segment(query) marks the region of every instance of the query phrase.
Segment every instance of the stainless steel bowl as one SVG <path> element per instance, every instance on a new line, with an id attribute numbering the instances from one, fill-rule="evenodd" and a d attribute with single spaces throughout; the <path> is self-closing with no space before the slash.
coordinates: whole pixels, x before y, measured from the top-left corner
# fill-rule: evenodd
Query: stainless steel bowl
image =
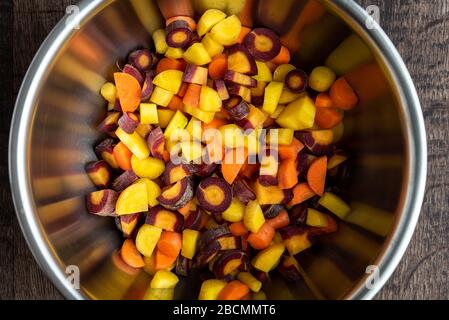
<path id="1" fill-rule="evenodd" d="M 163 24 L 158 2 L 164 12 L 183 9 L 173 0 L 92 0 L 79 3 L 79 30 L 73 28 L 75 22 L 65 19 L 58 24 L 43 44 L 28 71 L 17 99 L 11 131 L 9 156 L 11 185 L 18 218 L 30 248 L 41 267 L 65 297 L 75 299 L 116 299 L 140 297 L 148 285 L 148 277 L 143 273 L 132 272 L 120 263 L 113 254 L 121 243 L 113 221 L 92 216 L 85 212 L 83 196 L 93 188 L 83 169 L 83 164 L 95 158 L 91 146 L 99 139 L 94 128 L 104 114 L 104 103 L 98 92 L 103 82 L 110 78 L 117 60 L 123 60 L 131 49 L 150 44 L 151 32 Z M 297 257 L 304 269 L 304 281 L 290 286 L 275 276 L 266 288 L 270 299 L 328 298 L 333 299 L 371 299 L 387 280 L 399 262 L 410 240 L 418 218 L 423 198 L 426 174 L 426 139 L 420 103 L 410 76 L 399 54 L 382 30 L 366 28 L 367 13 L 350 0 L 290 0 L 286 1 L 260 0 L 254 9 L 257 24 L 269 26 L 282 34 L 290 33 L 296 62 L 307 69 L 324 62 L 325 58 L 351 34 L 357 35 L 362 42 L 345 51 L 338 65 L 351 81 L 361 98 L 361 107 L 345 116 L 345 135 L 341 143 L 353 156 L 348 170 L 342 173 L 341 183 L 353 208 L 347 222 L 342 223 L 339 232 L 324 239 L 312 249 Z M 192 298 L 199 282 L 193 279 L 180 285 L 176 298 Z M 80 272 L 80 289 L 75 289 L 72 275 L 76 275 L 77 267 Z"/>

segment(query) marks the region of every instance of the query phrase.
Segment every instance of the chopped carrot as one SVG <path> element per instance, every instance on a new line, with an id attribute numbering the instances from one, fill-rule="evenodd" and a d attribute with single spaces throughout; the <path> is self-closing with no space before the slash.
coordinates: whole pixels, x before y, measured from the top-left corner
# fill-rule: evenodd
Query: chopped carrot
<path id="1" fill-rule="evenodd" d="M 266 222 L 265 222 L 259 230 L 259 231 L 255 233 L 251 233 L 248 237 L 248 242 L 251 246 L 252 247 L 257 250 L 262 250 L 268 247 L 271 243 L 275 235 L 275 230 L 270 223 Z"/>
<path id="2" fill-rule="evenodd" d="M 158 74 L 164 71 L 169 70 L 175 70 L 184 71 L 186 64 L 184 60 L 179 60 L 165 57 L 161 59 L 158 63 L 156 70 L 156 74 Z"/>
<path id="3" fill-rule="evenodd" d="M 288 64 L 290 61 L 291 57 L 290 52 L 288 48 L 284 46 L 281 46 L 281 49 L 279 53 L 271 62 L 277 65 L 286 64 Z"/>
<path id="4" fill-rule="evenodd" d="M 145 264 L 143 259 L 141 255 L 137 249 L 132 239 L 126 239 L 124 242 L 120 251 L 120 254 L 123 261 L 128 265 L 134 268 L 142 268 Z"/>
<path id="5" fill-rule="evenodd" d="M 181 85 L 181 86 L 178 92 L 178 96 L 182 98 L 184 97 L 186 92 L 187 92 L 188 87 L 188 83 L 184 82 Z"/>
<path id="6" fill-rule="evenodd" d="M 251 164 L 245 163 L 241 170 L 240 175 L 246 178 L 251 179 L 253 178 L 257 171 L 258 173 L 260 166 L 259 164 Z"/>
<path id="7" fill-rule="evenodd" d="M 329 129 L 333 128 L 342 122 L 343 118 L 343 113 L 342 111 L 335 108 L 316 108 L 315 122 L 320 128 L 325 129 Z"/>
<path id="8" fill-rule="evenodd" d="M 268 117 L 265 121 L 262 126 L 264 127 L 262 128 L 268 128 L 272 126 L 275 122 L 275 119 L 274 119 L 270 117 Z"/>
<path id="9" fill-rule="evenodd" d="M 193 5 L 193 1 L 189 0 L 157 0 L 157 6 L 162 15 L 164 19 L 168 19 L 172 17 L 181 16 L 186 16 L 193 17 L 195 13 Z"/>
<path id="10" fill-rule="evenodd" d="M 194 200 L 192 199 L 183 207 L 179 209 L 178 208 L 178 212 L 182 214 L 186 219 L 189 214 L 191 209 L 194 203 Z"/>
<path id="11" fill-rule="evenodd" d="M 289 207 L 293 207 L 293 206 L 301 203 L 311 198 L 315 195 L 314 191 L 312 190 L 306 182 L 302 183 L 300 183 L 296 185 L 293 189 L 293 197 L 291 201 L 288 204 Z"/>
<path id="12" fill-rule="evenodd" d="M 246 161 L 248 155 L 246 148 L 236 148 L 230 150 L 226 152 L 224 159 L 221 165 L 221 169 L 223 177 L 230 185 L 232 184 L 238 175 L 243 166 Z"/>
<path id="13" fill-rule="evenodd" d="M 165 149 L 162 153 L 162 157 L 164 162 L 167 163 L 169 162 L 170 158 L 170 153 L 166 150 Z"/>
<path id="14" fill-rule="evenodd" d="M 252 28 L 253 26 L 254 19 L 253 15 L 256 9 L 255 7 L 256 3 L 256 0 L 246 0 L 244 5 L 238 16 L 240 21 L 241 21 L 242 26 Z"/>
<path id="15" fill-rule="evenodd" d="M 185 94 L 182 101 L 185 105 L 192 106 L 198 106 L 199 104 L 202 86 L 197 84 L 189 84 Z"/>
<path id="16" fill-rule="evenodd" d="M 293 188 L 298 182 L 298 175 L 296 158 L 292 158 L 288 159 L 282 160 L 279 166 L 278 176 L 279 184 L 279 188 L 283 190 Z"/>
<path id="17" fill-rule="evenodd" d="M 296 159 L 297 156 L 304 146 L 298 139 L 294 138 L 291 144 L 286 146 L 287 145 L 280 145 L 278 148 L 278 152 L 279 156 L 282 160 L 289 159 Z"/>
<path id="18" fill-rule="evenodd" d="M 325 233 L 332 233 L 337 231 L 338 229 L 338 225 L 335 219 L 329 215 L 327 215 L 327 223 L 328 223 L 326 227 L 324 227 L 322 231 Z"/>
<path id="19" fill-rule="evenodd" d="M 251 28 L 247 28 L 249 27 L 242 26 L 241 29 L 241 31 L 237 40 L 237 43 L 241 44 L 242 42 L 243 44 L 244 38 L 245 38 L 247 34 L 251 32 Z"/>
<path id="20" fill-rule="evenodd" d="M 118 72 L 114 74 L 114 79 L 117 90 L 117 94 L 120 102 L 121 107 L 123 112 L 133 112 L 139 107 L 141 98 L 141 87 L 138 81 L 132 76 L 126 73 Z"/>
<path id="21" fill-rule="evenodd" d="M 357 106 L 359 100 L 356 94 L 353 89 L 344 77 L 341 77 L 335 81 L 330 90 L 330 95 L 335 107 L 344 110 L 350 110 Z"/>
<path id="22" fill-rule="evenodd" d="M 288 214 L 286 210 L 281 210 L 281 212 L 275 217 L 267 220 L 267 223 L 271 225 L 274 229 L 279 229 L 288 226 L 290 223 L 290 219 Z"/>
<path id="23" fill-rule="evenodd" d="M 207 224 L 210 218 L 211 219 L 212 219 L 210 215 L 209 215 L 203 211 L 201 211 L 201 215 L 200 226 L 199 225 L 198 230 L 200 230 L 204 228 Z"/>
<path id="24" fill-rule="evenodd" d="M 328 92 L 325 93 L 319 93 L 316 98 L 315 100 L 315 104 L 317 108 L 332 108 L 333 106 L 333 102 Z"/>
<path id="25" fill-rule="evenodd" d="M 220 300 L 239 300 L 245 297 L 249 292 L 249 287 L 241 282 L 237 280 L 234 280 L 230 282 L 220 291 L 218 298 Z"/>
<path id="26" fill-rule="evenodd" d="M 181 249 L 182 243 L 182 238 L 180 233 L 168 231 L 163 231 L 157 244 L 157 248 L 165 255 L 172 257 L 178 256 Z"/>
<path id="27" fill-rule="evenodd" d="M 178 110 L 182 111 L 184 106 L 183 101 L 180 96 L 176 95 L 175 94 L 167 106 L 170 109 L 175 111 Z"/>
<path id="28" fill-rule="evenodd" d="M 230 120 L 231 118 L 228 111 L 223 108 L 222 109 L 214 115 L 218 118 L 219 118 L 227 120 Z"/>
<path id="29" fill-rule="evenodd" d="M 245 226 L 243 222 L 234 222 L 229 225 L 229 228 L 233 236 L 241 236 L 245 235 L 249 232 L 247 228 Z"/>
<path id="30" fill-rule="evenodd" d="M 173 265 L 177 258 L 177 256 L 171 256 L 165 255 L 162 251 L 157 248 L 155 250 L 155 269 L 158 270 L 168 269 Z"/>
<path id="31" fill-rule="evenodd" d="M 327 170 L 327 156 L 323 156 L 314 160 L 310 165 L 307 174 L 307 181 L 311 189 L 318 195 L 322 196 L 324 192 L 325 182 Z"/>
<path id="32" fill-rule="evenodd" d="M 167 26 L 172 23 L 172 22 L 181 20 L 186 22 L 188 25 L 190 30 L 192 31 L 196 30 L 197 25 L 195 20 L 192 18 L 188 16 L 174 16 L 166 20 L 166 26 Z"/>
<path id="33" fill-rule="evenodd" d="M 202 123 L 202 132 L 204 132 L 209 129 L 216 129 L 229 123 L 229 122 L 224 119 L 219 118 L 215 117 L 210 123 L 206 124 L 207 123 Z"/>
<path id="34" fill-rule="evenodd" d="M 228 63 L 227 56 L 224 54 L 219 54 L 214 57 L 210 63 L 208 67 L 210 79 L 211 77 L 213 80 L 222 79 L 223 79 L 228 67 Z"/>
<path id="35" fill-rule="evenodd" d="M 241 236 L 241 240 L 242 250 L 246 252 L 248 248 L 248 242 L 247 240 L 248 234 L 246 234 Z"/>
<path id="36" fill-rule="evenodd" d="M 132 168 L 131 164 L 132 152 L 128 149 L 124 143 L 120 142 L 114 147 L 113 152 L 113 154 L 116 161 L 120 168 L 125 171 L 129 170 Z"/>

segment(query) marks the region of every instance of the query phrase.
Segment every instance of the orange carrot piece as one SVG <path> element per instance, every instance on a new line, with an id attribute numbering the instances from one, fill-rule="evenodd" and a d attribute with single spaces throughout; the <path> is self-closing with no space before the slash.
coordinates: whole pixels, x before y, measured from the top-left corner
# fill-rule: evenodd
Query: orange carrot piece
<path id="1" fill-rule="evenodd" d="M 180 233 L 168 231 L 163 231 L 159 240 L 157 244 L 157 248 L 165 255 L 172 257 L 174 257 L 178 256 L 181 249 L 182 243 L 182 238 Z"/>
<path id="2" fill-rule="evenodd" d="M 197 84 L 189 84 L 186 92 L 184 96 L 182 101 L 185 105 L 192 106 L 198 106 L 200 98 L 202 86 Z"/>
<path id="3" fill-rule="evenodd" d="M 172 22 L 181 20 L 186 22 L 188 25 L 191 31 L 195 31 L 197 27 L 196 21 L 192 18 L 188 16 L 174 16 L 166 20 L 166 26 L 167 26 L 172 23 Z"/>
<path id="4" fill-rule="evenodd" d="M 251 233 L 248 237 L 248 242 L 251 246 L 252 247 L 257 250 L 262 250 L 268 247 L 271 243 L 275 235 L 275 230 L 270 223 L 266 222 L 265 222 L 259 230 L 259 231 L 255 233 Z"/>
<path id="5" fill-rule="evenodd" d="M 184 97 L 186 92 L 187 92 L 188 87 L 188 83 L 183 82 L 181 85 L 180 90 L 179 88 L 178 96 L 182 98 Z"/>
<path id="6" fill-rule="evenodd" d="M 202 123 L 202 132 L 204 132 L 209 129 L 216 129 L 220 128 L 220 127 L 228 124 L 229 122 L 224 119 L 219 118 L 215 117 L 210 123 L 206 124 L 207 123 Z"/>
<path id="7" fill-rule="evenodd" d="M 311 198 L 316 195 L 315 194 L 313 190 L 312 190 L 306 182 L 302 183 L 300 183 L 296 185 L 293 189 L 293 197 L 291 201 L 288 204 L 289 207 L 293 207 L 293 206 L 301 203 Z"/>
<path id="8" fill-rule="evenodd" d="M 117 94 L 119 98 L 120 103 L 123 112 L 133 112 L 139 107 L 141 98 L 141 87 L 138 81 L 132 76 L 126 73 L 118 72 L 114 74 L 114 79 L 117 90 Z"/>
<path id="9" fill-rule="evenodd" d="M 229 228 L 233 236 L 242 236 L 248 234 L 249 231 L 248 230 L 245 226 L 243 222 L 234 222 L 229 225 Z"/>
<path id="10" fill-rule="evenodd" d="M 223 79 L 228 67 L 227 55 L 223 54 L 219 54 L 213 58 L 208 67 L 209 75 L 211 79 L 215 80 L 219 79 Z"/>
<path id="11" fill-rule="evenodd" d="M 320 128 L 325 129 L 329 129 L 333 128 L 342 122 L 343 118 L 343 112 L 335 108 L 316 108 L 316 111 L 315 122 Z"/>
<path id="12" fill-rule="evenodd" d="M 296 158 L 299 153 L 304 147 L 304 146 L 298 139 L 294 138 L 291 144 L 286 146 L 287 145 L 280 145 L 278 148 L 278 153 L 281 160 L 290 159 L 296 159 Z"/>
<path id="13" fill-rule="evenodd" d="M 185 61 L 165 57 L 161 59 L 158 63 L 156 70 L 156 74 L 158 74 L 164 71 L 169 70 L 175 70 L 184 71 L 186 65 Z"/>
<path id="14" fill-rule="evenodd" d="M 245 297 L 249 292 L 249 287 L 241 282 L 237 280 L 234 280 L 230 282 L 220 291 L 218 298 L 220 300 L 239 300 Z"/>
<path id="15" fill-rule="evenodd" d="M 324 192 L 325 182 L 327 170 L 327 156 L 323 156 L 314 160 L 310 165 L 307 174 L 307 181 L 311 189 L 318 195 L 322 196 Z"/>
<path id="16" fill-rule="evenodd" d="M 230 185 L 233 183 L 246 161 L 248 155 L 246 148 L 236 148 L 230 150 L 226 152 L 224 159 L 221 165 L 221 169 L 223 177 Z"/>
<path id="17" fill-rule="evenodd" d="M 171 256 L 165 255 L 162 251 L 157 248 L 155 250 L 155 269 L 157 270 L 161 270 L 170 268 L 173 265 L 177 258 L 177 256 Z"/>
<path id="18" fill-rule="evenodd" d="M 344 110 L 350 110 L 357 106 L 359 100 L 357 95 L 353 89 L 344 77 L 341 77 L 335 81 L 330 90 L 330 96 L 334 104 L 334 107 Z"/>
<path id="19" fill-rule="evenodd" d="M 113 152 L 113 154 L 116 161 L 120 168 L 125 171 L 132 169 L 131 164 L 132 152 L 128 149 L 124 143 L 120 142 L 114 147 Z"/>
<path id="20" fill-rule="evenodd" d="M 171 100 L 167 106 L 170 109 L 175 111 L 177 110 L 182 111 L 184 106 L 183 101 L 178 95 L 175 95 Z"/>
<path id="21" fill-rule="evenodd" d="M 145 264 L 143 259 L 141 255 L 137 249 L 132 239 L 126 239 L 124 242 L 120 251 L 120 254 L 123 261 L 128 265 L 134 268 L 142 268 Z"/>
<path id="22" fill-rule="evenodd" d="M 170 158 L 170 153 L 166 150 L 165 149 L 162 153 L 162 157 L 164 162 L 167 163 L 169 162 Z"/>
<path id="23" fill-rule="evenodd" d="M 186 16 L 193 17 L 195 13 L 193 5 L 193 1 L 189 0 L 157 0 L 157 4 L 162 15 L 164 19 L 168 19 L 172 17 L 181 16 Z"/>
<path id="24" fill-rule="evenodd" d="M 326 93 L 319 93 L 316 98 L 315 100 L 315 104 L 317 108 L 332 108 L 333 106 L 333 102 L 329 94 L 330 93 L 324 92 Z"/>
<path id="25" fill-rule="evenodd" d="M 194 203 L 194 200 L 192 199 L 183 207 L 179 209 L 178 208 L 178 212 L 182 214 L 186 219 L 189 214 L 191 209 Z"/>
<path id="26" fill-rule="evenodd" d="M 279 188 L 283 190 L 293 188 L 298 182 L 298 178 L 297 163 L 295 158 L 292 158 L 281 161 L 281 162 L 279 166 L 278 176 L 279 184 Z"/>
<path id="27" fill-rule="evenodd" d="M 242 42 L 243 44 L 243 41 L 247 34 L 251 32 L 251 28 L 243 26 L 241 27 L 241 31 L 237 40 L 237 43 L 241 44 Z"/>
<path id="28" fill-rule="evenodd" d="M 240 21 L 241 21 L 242 26 L 252 28 L 253 26 L 254 19 L 253 14 L 255 11 L 256 0 L 246 0 L 244 6 L 240 12 L 238 16 Z"/>
<path id="29" fill-rule="evenodd" d="M 271 225 L 274 229 L 279 229 L 288 226 L 290 223 L 290 219 L 288 214 L 286 210 L 281 210 L 281 212 L 275 217 L 267 220 L 267 223 Z"/>
<path id="30" fill-rule="evenodd" d="M 271 62 L 277 65 L 286 64 L 288 64 L 290 61 L 291 57 L 290 52 L 288 48 L 284 46 L 281 46 L 281 49 L 279 53 Z"/>

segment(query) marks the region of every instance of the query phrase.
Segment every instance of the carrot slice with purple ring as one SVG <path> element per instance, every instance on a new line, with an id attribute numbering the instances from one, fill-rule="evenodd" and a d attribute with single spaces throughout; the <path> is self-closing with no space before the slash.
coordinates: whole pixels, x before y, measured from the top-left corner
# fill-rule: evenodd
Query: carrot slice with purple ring
<path id="1" fill-rule="evenodd" d="M 152 52 L 151 52 L 147 49 L 139 49 L 141 50 L 136 50 L 131 53 L 128 57 L 128 63 L 132 65 L 136 68 L 142 72 L 146 72 L 150 70 L 154 64 L 156 59 L 156 58 Z"/>
<path id="2" fill-rule="evenodd" d="M 279 37 L 275 33 L 269 29 L 265 28 L 256 28 L 245 37 L 244 42 L 246 47 L 254 58 L 261 61 L 269 61 L 273 59 L 280 53 L 281 49 L 281 45 Z"/>
<path id="3" fill-rule="evenodd" d="M 229 49 L 228 60 L 228 70 L 230 70 L 241 73 L 251 76 L 257 75 L 258 72 L 257 67 L 255 60 L 247 48 L 242 45 L 234 45 Z"/>
<path id="4" fill-rule="evenodd" d="M 232 190 L 228 183 L 224 179 L 216 177 L 210 177 L 202 180 L 197 189 L 196 195 L 197 197 L 198 203 L 204 210 L 212 212 L 220 213 L 225 211 L 230 206 L 232 199 Z"/>
<path id="5" fill-rule="evenodd" d="M 101 188 L 105 188 L 109 186 L 111 180 L 112 172 L 109 166 L 106 161 L 102 160 L 94 162 L 89 163 L 85 166 L 85 170 L 91 180 L 97 187 Z"/>
<path id="6" fill-rule="evenodd" d="M 86 196 L 86 203 L 88 212 L 95 215 L 102 216 L 116 216 L 115 211 L 115 205 L 117 201 L 118 197 L 118 193 L 113 190 L 108 189 L 104 189 L 99 191 L 93 192 Z"/>
<path id="7" fill-rule="evenodd" d="M 126 64 L 123 69 L 123 72 L 128 74 L 132 76 L 138 81 L 140 85 L 142 85 L 144 81 L 144 78 L 142 74 L 137 68 L 130 64 Z"/>
<path id="8" fill-rule="evenodd" d="M 298 94 L 303 92 L 307 89 L 308 83 L 308 76 L 303 70 L 297 69 L 291 71 L 286 75 L 285 80 L 285 84 L 288 89 L 292 92 Z"/>
<path id="9" fill-rule="evenodd" d="M 249 107 L 248 105 L 240 96 L 236 95 L 232 95 L 229 99 L 224 102 L 224 107 L 235 121 L 238 121 L 243 119 L 247 117 L 249 113 Z"/>
<path id="10" fill-rule="evenodd" d="M 194 171 L 192 165 L 184 163 L 176 164 L 175 164 L 171 161 L 166 164 L 165 170 L 163 176 L 163 181 L 166 185 L 170 185 L 175 183 L 183 179 L 192 175 L 193 175 Z"/>
<path id="11" fill-rule="evenodd" d="M 191 41 L 192 37 L 192 33 L 187 22 L 182 20 L 176 20 L 169 24 L 166 28 L 166 41 L 169 46 L 175 48 L 183 48 L 189 45 Z"/>
<path id="12" fill-rule="evenodd" d="M 222 279 L 236 270 L 243 264 L 247 263 L 247 255 L 243 252 L 239 250 L 232 250 L 224 252 L 214 263 L 213 268 L 214 275 L 219 279 Z"/>
<path id="13" fill-rule="evenodd" d="M 145 79 L 142 85 L 141 101 L 145 101 L 149 100 L 153 92 L 154 86 L 152 80 L 153 82 L 152 76 L 150 72 L 147 72 L 145 76 Z"/>
<path id="14" fill-rule="evenodd" d="M 136 114 L 128 112 L 123 113 L 123 114 L 118 121 L 118 124 L 122 130 L 129 134 L 131 134 L 136 130 L 140 123 L 139 117 Z"/>
<path id="15" fill-rule="evenodd" d="M 194 197 L 194 193 L 193 182 L 190 177 L 185 177 L 177 182 L 163 189 L 161 195 L 156 198 L 162 206 L 170 210 L 177 210 L 183 207 Z"/>
<path id="16" fill-rule="evenodd" d="M 180 213 L 165 209 L 162 205 L 157 205 L 149 210 L 145 222 L 147 224 L 149 224 L 167 231 L 182 232 L 184 223 L 184 217 Z"/>

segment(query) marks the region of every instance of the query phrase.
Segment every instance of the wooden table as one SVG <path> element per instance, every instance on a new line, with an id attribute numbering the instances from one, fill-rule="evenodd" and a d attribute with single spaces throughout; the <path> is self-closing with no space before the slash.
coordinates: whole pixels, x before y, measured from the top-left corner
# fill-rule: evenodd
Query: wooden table
<path id="1" fill-rule="evenodd" d="M 364 6 L 375 4 L 380 7 L 381 24 L 396 45 L 404 59 L 414 79 L 422 103 L 428 137 L 429 165 L 427 190 L 420 220 L 408 250 L 394 274 L 378 295 L 377 299 L 449 299 L 449 182 L 449 69 L 449 0 L 383 0 L 358 0 Z M 69 0 L 0 0 L 0 99 L 2 115 L 0 119 L 0 148 L 5 156 L 0 157 L 0 202 L 2 206 L 0 217 L 0 298 L 19 299 L 61 299 L 62 297 L 38 267 L 28 249 L 16 220 L 9 189 L 7 160 L 6 156 L 10 121 L 13 109 L 13 104 L 23 77 L 34 54 L 48 33 L 64 14 L 66 7 L 74 2 Z"/>

